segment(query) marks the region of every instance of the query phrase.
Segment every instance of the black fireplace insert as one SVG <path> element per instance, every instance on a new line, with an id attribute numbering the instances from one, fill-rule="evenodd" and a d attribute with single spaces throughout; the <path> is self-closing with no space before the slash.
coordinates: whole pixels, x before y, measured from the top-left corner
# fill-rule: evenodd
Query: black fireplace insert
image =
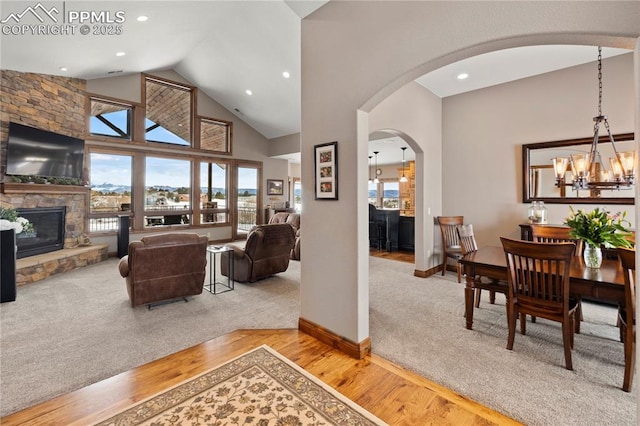
<path id="1" fill-rule="evenodd" d="M 64 243 L 65 225 L 66 207 L 22 208 L 17 209 L 18 215 L 30 221 L 31 227 L 16 235 L 17 255 L 18 259 L 63 249 Z"/>

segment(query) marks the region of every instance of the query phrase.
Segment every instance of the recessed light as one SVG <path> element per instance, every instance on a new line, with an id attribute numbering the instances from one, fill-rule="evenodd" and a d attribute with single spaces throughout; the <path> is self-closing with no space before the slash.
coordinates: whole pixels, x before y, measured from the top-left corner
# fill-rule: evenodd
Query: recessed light
<path id="1" fill-rule="evenodd" d="M 125 56 L 126 53 L 124 52 L 118 52 L 117 51 L 116 56 L 121 57 L 121 56 Z"/>
<path id="2" fill-rule="evenodd" d="M 137 17 L 137 21 L 142 22 L 144 22 L 148 20 L 148 17 L 143 15 Z"/>
<path id="3" fill-rule="evenodd" d="M 457 79 L 459 80 L 463 80 L 469 77 L 468 73 L 461 73 L 457 75 Z"/>
<path id="4" fill-rule="evenodd" d="M 252 95 L 252 91 L 248 89 L 246 90 L 246 94 L 250 96 Z"/>
<path id="5" fill-rule="evenodd" d="M 59 68 L 61 71 L 65 71 L 65 73 L 68 69 L 67 67 L 61 66 L 63 67 L 59 67 Z"/>
<path id="6" fill-rule="evenodd" d="M 284 78 L 288 78 L 286 79 L 290 78 L 290 73 L 288 71 L 284 71 L 282 74 Z"/>

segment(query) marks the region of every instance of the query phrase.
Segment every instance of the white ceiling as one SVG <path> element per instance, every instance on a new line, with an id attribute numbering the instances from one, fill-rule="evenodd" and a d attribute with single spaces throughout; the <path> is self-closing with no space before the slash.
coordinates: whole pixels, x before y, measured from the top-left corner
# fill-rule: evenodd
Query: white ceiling
<path id="1" fill-rule="evenodd" d="M 266 137 L 272 138 L 300 132 L 300 65 L 300 20 L 327 2 L 320 0 L 270 0 L 266 1 L 103 1 L 45 2 L 46 8 L 62 23 L 62 10 L 71 11 L 124 11 L 126 18 L 120 35 L 80 35 L 78 28 L 73 35 L 0 35 L 0 66 L 5 69 L 91 79 L 109 77 L 113 71 L 123 74 L 173 69 Z M 444 67 L 415 80 L 440 97 L 444 97 L 596 60 L 598 48 L 581 46 L 534 46 L 489 53 Z M 51 18 L 44 15 L 39 3 L 19 1 L 1 1 L 0 8 L 1 25 L 24 24 L 53 24 Z M 401 159 L 400 141 L 389 136 L 375 142 L 380 153 L 378 164 L 398 163 Z M 604 49 L 603 57 L 629 52 L 621 49 Z M 463 71 L 470 75 L 467 80 L 456 80 L 457 74 Z M 145 23 L 135 20 L 141 14 L 149 17 Z M 405 159 L 413 159 L 413 153 L 408 148 Z M 290 72 L 290 79 L 282 77 L 283 70 Z M 39 13 L 45 22 L 39 22 L 34 12 Z M 117 57 L 115 52 L 125 52 L 124 56 Z M 245 93 L 246 89 L 252 90 L 252 97 Z"/>

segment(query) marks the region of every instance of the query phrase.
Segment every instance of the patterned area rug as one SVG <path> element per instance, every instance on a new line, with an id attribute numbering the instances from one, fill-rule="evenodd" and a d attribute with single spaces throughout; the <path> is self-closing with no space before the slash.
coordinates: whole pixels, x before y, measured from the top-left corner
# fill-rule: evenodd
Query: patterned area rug
<path id="1" fill-rule="evenodd" d="M 382 421 L 343 396 L 267 346 L 263 345 L 224 364 L 137 404 L 96 425 L 200 425 L 204 424 L 219 425 L 276 425 L 280 426 L 325 425 L 386 425 Z"/>

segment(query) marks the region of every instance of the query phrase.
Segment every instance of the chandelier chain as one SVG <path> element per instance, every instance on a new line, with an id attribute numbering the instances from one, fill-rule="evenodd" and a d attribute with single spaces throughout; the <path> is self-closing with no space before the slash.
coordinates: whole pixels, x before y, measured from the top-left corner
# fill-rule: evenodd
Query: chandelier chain
<path id="1" fill-rule="evenodd" d="M 598 116 L 602 116 L 602 61 L 602 48 L 598 46 L 598 87 L 599 91 L 598 110 Z"/>

